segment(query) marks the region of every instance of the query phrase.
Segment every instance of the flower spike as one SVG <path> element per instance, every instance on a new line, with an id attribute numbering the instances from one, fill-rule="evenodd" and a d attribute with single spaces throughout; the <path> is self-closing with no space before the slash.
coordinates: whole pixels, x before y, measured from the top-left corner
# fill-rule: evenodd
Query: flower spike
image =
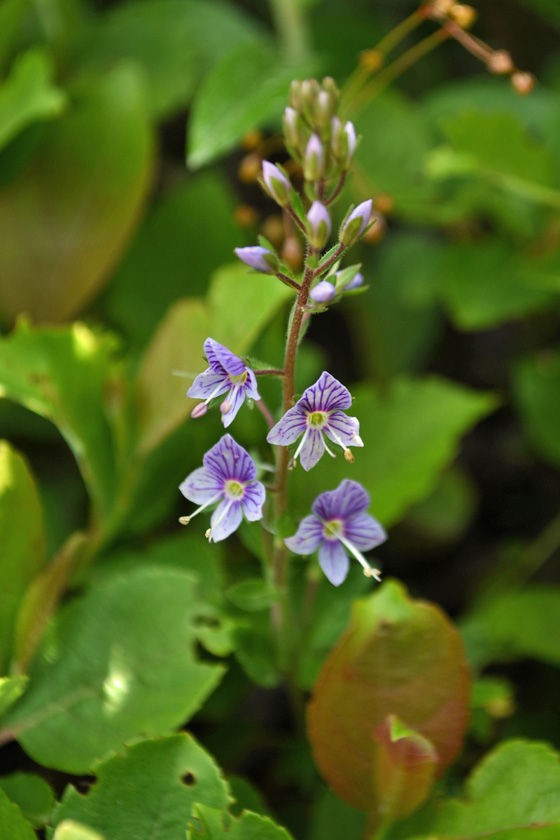
<path id="1" fill-rule="evenodd" d="M 346 577 L 349 569 L 349 553 L 360 563 L 366 576 L 381 580 L 380 571 L 369 564 L 362 553 L 376 547 L 386 540 L 386 534 L 379 522 L 366 512 L 370 500 L 367 492 L 359 483 L 351 480 L 343 480 L 336 490 L 324 492 L 317 497 L 312 506 L 312 514 L 303 519 L 294 535 L 285 539 L 285 543 L 294 554 L 308 555 L 318 552 L 319 562 L 324 573 L 331 583 L 336 586 L 340 585 Z"/>
<path id="2" fill-rule="evenodd" d="M 351 406 L 352 398 L 348 390 L 328 372 L 324 371 L 316 382 L 306 390 L 298 402 L 290 409 L 283 416 L 268 433 L 267 442 L 287 447 L 303 436 L 294 455 L 294 462 L 299 458 L 303 468 L 308 471 L 319 461 L 326 450 L 334 458 L 326 442 L 325 437 L 340 446 L 343 450 L 345 459 L 351 463 L 354 459 L 349 446 L 363 447 L 363 442 L 359 435 L 359 421 L 354 417 L 348 417 L 343 411 Z"/>
<path id="3" fill-rule="evenodd" d="M 262 509 L 265 499 L 265 490 L 263 484 L 256 479 L 257 470 L 253 460 L 247 451 L 236 442 L 229 434 L 225 434 L 203 457 L 203 467 L 194 470 L 181 484 L 179 488 L 184 497 L 200 505 L 192 514 L 180 518 L 180 523 L 186 525 L 197 515 L 215 503 L 219 503 L 211 518 L 211 527 L 206 532 L 206 536 L 209 541 L 217 542 L 226 538 L 238 528 L 244 515 L 248 521 L 255 521 L 262 518 Z"/>
<path id="4" fill-rule="evenodd" d="M 227 395 L 220 407 L 224 427 L 228 427 L 234 419 L 246 398 L 260 401 L 255 374 L 240 358 L 212 338 L 207 338 L 204 344 L 204 351 L 210 367 L 197 376 L 187 392 L 187 396 L 204 399 L 204 403 L 198 403 L 191 413 L 191 417 L 196 418 L 202 417 L 206 412 L 208 403 L 218 396 Z"/>

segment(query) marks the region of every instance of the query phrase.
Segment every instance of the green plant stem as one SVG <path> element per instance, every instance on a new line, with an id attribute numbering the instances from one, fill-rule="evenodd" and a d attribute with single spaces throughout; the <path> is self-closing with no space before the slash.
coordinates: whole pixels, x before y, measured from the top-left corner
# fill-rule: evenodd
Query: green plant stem
<path id="1" fill-rule="evenodd" d="M 284 364 L 282 411 L 284 413 L 293 406 L 295 394 L 295 374 L 297 355 L 305 311 L 312 282 L 315 276 L 315 271 L 310 265 L 317 255 L 312 251 L 309 256 L 304 272 L 300 290 L 294 305 L 286 342 Z M 274 554 L 272 574 L 273 585 L 280 591 L 280 598 L 272 607 L 272 621 L 277 641 L 280 671 L 286 672 L 290 657 L 290 623 L 288 619 L 289 608 L 287 586 L 288 551 L 282 539 L 277 536 Z M 278 528 L 288 510 L 288 472 L 290 457 L 288 447 L 276 446 L 275 521 Z"/>
<path id="2" fill-rule="evenodd" d="M 354 98 L 352 102 L 348 102 L 347 109 L 353 112 L 359 111 L 364 108 L 367 103 L 384 89 L 388 84 L 401 75 L 418 61 L 450 37 L 450 33 L 441 28 L 429 36 L 423 39 L 401 55 L 373 78 L 369 84 L 365 85 Z"/>
<path id="3" fill-rule="evenodd" d="M 301 0 L 270 0 L 271 11 L 277 32 L 284 51 L 289 57 L 298 60 L 305 58 L 309 53 L 309 40 L 306 22 L 302 7 Z"/>

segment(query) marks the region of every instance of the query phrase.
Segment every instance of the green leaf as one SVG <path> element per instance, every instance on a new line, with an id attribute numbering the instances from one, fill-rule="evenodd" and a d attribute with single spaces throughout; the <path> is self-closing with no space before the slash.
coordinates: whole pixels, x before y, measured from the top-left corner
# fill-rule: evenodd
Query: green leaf
<path id="1" fill-rule="evenodd" d="M 527 432 L 538 454 L 556 465 L 560 465 L 560 438 L 558 434 L 558 419 L 560 415 L 560 353 L 548 352 L 536 357 L 523 359 L 514 370 L 514 395 Z"/>
<path id="2" fill-rule="evenodd" d="M 4 715 L 9 708 L 19 699 L 26 689 L 28 682 L 28 676 L 19 675 L 18 676 L 0 677 L 0 716 Z"/>
<path id="3" fill-rule="evenodd" d="M 206 303 L 199 300 L 183 300 L 175 304 L 159 327 L 141 362 L 138 379 L 140 407 L 139 423 L 141 440 L 140 447 L 144 454 L 154 448 L 182 422 L 187 418 L 195 402 L 184 397 L 186 389 L 183 381 L 173 376 L 173 371 L 182 371 L 192 378 L 206 367 L 203 356 L 203 342 L 209 335 L 239 355 L 247 352 L 261 330 L 292 293 L 275 278 L 256 274 L 239 265 L 231 265 L 222 269 L 214 275 Z"/>
<path id="4" fill-rule="evenodd" d="M 459 328 L 469 330 L 485 329 L 545 308 L 554 298 L 538 274 L 538 265 L 520 257 L 519 253 L 504 242 L 488 239 L 467 244 L 450 244 L 444 252 L 440 278 L 440 293 L 451 316 Z"/>
<path id="5" fill-rule="evenodd" d="M 0 71 L 4 72 L 4 67 L 10 54 L 15 48 L 16 35 L 23 19 L 28 10 L 28 0 L 2 0 L 0 7 Z"/>
<path id="6" fill-rule="evenodd" d="M 100 585 L 62 610 L 54 622 L 30 673 L 31 683 L 27 693 L 5 718 L 4 726 L 40 764 L 79 774 L 88 771 L 94 762 L 132 738 L 142 735 L 159 735 L 179 726 L 195 712 L 220 679 L 223 669 L 219 666 L 201 663 L 194 657 L 194 645 L 198 620 L 205 608 L 196 602 L 194 581 L 187 573 L 172 569 L 141 569 Z"/>
<path id="7" fill-rule="evenodd" d="M 32 774 L 19 772 L 0 777 L 0 787 L 9 798 L 18 805 L 25 816 L 37 828 L 42 827 L 48 822 L 55 803 L 54 794 L 49 784 L 39 776 Z"/>
<path id="8" fill-rule="evenodd" d="M 35 483 L 23 458 L 12 449 L 6 441 L 0 441 L 0 532 L 2 536 L 2 551 L 0 555 L 0 590 L 2 594 L 0 601 L 0 673 L 5 673 L 13 652 L 14 626 L 21 601 L 30 583 L 45 561 L 45 536 L 41 504 Z"/>
<path id="9" fill-rule="evenodd" d="M 276 123 L 284 107 L 291 79 L 311 75 L 316 68 L 314 63 L 308 62 L 296 64 L 277 54 L 273 43 L 261 41 L 242 45 L 224 56 L 210 71 L 203 82 L 194 100 L 192 114 L 189 123 L 189 131 L 187 163 L 192 168 L 197 168 L 210 162 L 234 147 L 248 131 L 262 126 L 269 121 Z"/>
<path id="10" fill-rule="evenodd" d="M 75 58 L 81 69 L 88 69 L 94 74 L 125 59 L 132 61 L 140 68 L 147 88 L 148 107 L 153 116 L 162 118 L 188 103 L 198 80 L 203 77 L 211 65 L 237 46 L 262 37 L 258 22 L 226 2 L 199 0 L 134 0 L 134 2 L 121 3 L 100 17 L 77 45 Z"/>
<path id="11" fill-rule="evenodd" d="M 486 836 L 503 840 L 530 840 L 535 829 L 535 840 L 541 840 L 540 827 L 554 826 L 557 834 L 560 827 L 560 799 L 557 794 L 560 784 L 560 764 L 558 754 L 546 745 L 519 740 L 502 743 L 480 763 L 466 782 L 464 798 L 449 800 L 439 807 L 425 828 L 431 835 L 444 836 L 450 840 L 469 840 Z M 545 831 L 542 840 L 555 837 Z"/>
<path id="12" fill-rule="evenodd" d="M 55 813 L 54 826 L 67 819 L 76 820 L 105 835 L 108 840 L 129 840 L 133 837 L 150 837 L 150 840 L 184 840 L 187 824 L 195 803 L 200 802 L 215 808 L 226 809 L 229 799 L 227 785 L 213 759 L 186 732 L 170 737 L 140 742 L 94 768 L 98 780 L 85 797 L 72 787 L 67 788 L 62 801 Z"/>
<path id="13" fill-rule="evenodd" d="M 226 180 L 218 172 L 206 172 L 186 179 L 165 193 L 151 211 L 113 277 L 105 295 L 105 304 L 111 319 L 115 321 L 137 348 L 145 344 L 171 304 L 181 297 L 205 294 L 211 273 L 232 259 L 233 249 L 238 243 L 239 229 L 234 220 L 234 200 Z"/>
<path id="14" fill-rule="evenodd" d="M 36 835 L 31 825 L 23 816 L 19 807 L 10 801 L 2 789 L 0 791 L 0 836 L 14 840 L 36 840 Z"/>
<path id="15" fill-rule="evenodd" d="M 339 840 L 343 838 L 347 840 L 364 840 L 365 820 L 364 814 L 348 805 L 327 788 L 320 797 L 316 798 L 310 822 L 309 835 L 309 840 Z"/>
<path id="16" fill-rule="evenodd" d="M 66 440 L 76 459 L 91 496 L 94 507 L 99 515 L 108 517 L 112 510 L 116 484 L 116 472 L 114 446 L 108 416 L 108 383 L 111 377 L 116 340 L 110 336 L 97 335 L 81 323 L 68 328 L 31 329 L 22 322 L 14 333 L 0 339 L 0 397 L 9 398 L 53 422 Z"/>
<path id="17" fill-rule="evenodd" d="M 122 66 L 109 75 L 98 77 L 90 89 L 76 93 L 74 105 L 59 119 L 45 126 L 35 153 L 18 176 L 0 190 L 0 238 L 3 243 L 0 259 L 0 311 L 5 322 L 12 322 L 21 311 L 38 320 L 54 321 L 69 318 L 92 298 L 121 254 L 134 228 L 151 179 L 152 165 L 152 135 L 147 119 L 140 80 L 133 68 Z"/>
<path id="18" fill-rule="evenodd" d="M 51 840 L 105 840 L 104 836 L 96 832 L 84 825 L 73 820 L 65 820 L 57 826 Z"/>
<path id="19" fill-rule="evenodd" d="M 360 420 L 360 434 L 364 442 L 364 449 L 354 449 L 355 463 L 350 466 L 340 457 L 334 462 L 325 458 L 309 474 L 295 469 L 292 480 L 297 507 L 294 513 L 306 516 L 315 496 L 323 490 L 333 488 L 344 478 L 352 478 L 362 482 L 371 493 L 373 515 L 385 525 L 398 521 L 412 504 L 426 497 L 436 486 L 441 472 L 455 456 L 461 435 L 496 406 L 494 396 L 476 392 L 442 379 L 433 377 L 423 380 L 397 380 L 378 393 L 366 387 L 352 389 L 355 399 L 351 410 Z"/>
<path id="20" fill-rule="evenodd" d="M 18 57 L 8 77 L 0 86 L 0 148 L 4 147 L 17 133 L 33 122 L 50 119 L 57 116 L 63 111 L 66 101 L 65 94 L 51 83 L 52 69 L 49 57 L 40 50 L 29 50 Z"/>
<path id="21" fill-rule="evenodd" d="M 235 822 L 228 835 L 233 840 L 293 840 L 292 835 L 285 829 L 273 822 L 270 818 L 250 812 L 244 812 L 239 820 Z"/>
<path id="22" fill-rule="evenodd" d="M 560 652 L 557 642 L 560 632 L 560 587 L 531 586 L 520 590 L 495 595 L 473 609 L 461 623 L 461 630 L 472 665 L 480 669 L 490 662 L 505 661 L 521 657 L 529 657 L 560 667 Z"/>
<path id="23" fill-rule="evenodd" d="M 256 578 L 243 580 L 229 587 L 226 592 L 226 596 L 234 605 L 243 610 L 250 611 L 258 611 L 269 608 L 271 604 L 277 600 L 278 596 L 266 581 Z"/>
<path id="24" fill-rule="evenodd" d="M 460 637 L 447 617 L 435 605 L 410 599 L 400 583 L 385 582 L 372 596 L 356 602 L 350 626 L 328 657 L 313 691 L 307 714 L 308 732 L 317 765 L 332 789 L 346 802 L 368 813 L 372 827 L 378 825 L 387 805 L 386 779 L 374 775 L 379 765 L 379 746 L 373 733 L 388 715 L 396 715 L 418 734 L 431 743 L 438 756 L 438 774 L 452 762 L 459 751 L 467 723 L 469 691 L 469 675 Z"/>

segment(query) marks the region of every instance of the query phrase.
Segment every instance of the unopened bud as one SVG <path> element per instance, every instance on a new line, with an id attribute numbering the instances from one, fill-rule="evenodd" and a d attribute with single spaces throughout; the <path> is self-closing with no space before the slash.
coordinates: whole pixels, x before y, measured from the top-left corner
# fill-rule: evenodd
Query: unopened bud
<path id="1" fill-rule="evenodd" d="M 470 29 L 476 18 L 476 12 L 474 8 L 468 5 L 455 3 L 449 11 L 449 17 L 463 29 Z"/>
<path id="2" fill-rule="evenodd" d="M 318 94 L 315 103 L 313 111 L 314 120 L 318 126 L 326 126 L 334 114 L 336 107 L 336 101 L 332 94 L 325 90 L 321 90 Z"/>
<path id="3" fill-rule="evenodd" d="M 512 59 L 509 53 L 505 50 L 495 50 L 489 57 L 486 63 L 488 69 L 491 73 L 499 75 L 511 73 L 513 71 L 514 67 Z"/>
<path id="4" fill-rule="evenodd" d="M 292 193 L 292 187 L 289 180 L 283 172 L 275 165 L 268 161 L 263 161 L 262 168 L 263 181 L 267 192 L 281 207 L 287 206 L 290 202 Z"/>
<path id="5" fill-rule="evenodd" d="M 364 278 L 361 272 L 359 272 L 345 285 L 344 291 L 350 291 L 358 288 L 364 285 Z"/>
<path id="6" fill-rule="evenodd" d="M 207 413 L 207 405 L 204 403 L 199 403 L 191 410 L 191 418 L 197 419 L 203 416 Z"/>
<path id="7" fill-rule="evenodd" d="M 325 168 L 325 154 L 323 146 L 319 137 L 317 134 L 312 134 L 307 144 L 303 162 L 303 166 L 304 178 L 308 181 L 317 181 L 323 176 Z"/>
<path id="8" fill-rule="evenodd" d="M 300 149 L 300 137 L 301 119 L 295 109 L 291 107 L 286 107 L 284 111 L 283 118 L 284 139 L 287 146 L 295 151 Z"/>
<path id="9" fill-rule="evenodd" d="M 318 283 L 310 292 L 309 297 L 316 303 L 323 304 L 331 302 L 334 298 L 336 294 L 336 288 L 331 282 L 324 280 Z"/>
<path id="10" fill-rule="evenodd" d="M 353 244 L 365 231 L 370 221 L 373 201 L 369 199 L 355 207 L 343 223 L 340 230 L 339 237 L 340 243 L 346 246 Z"/>
<path id="11" fill-rule="evenodd" d="M 320 202 L 314 200 L 307 214 L 308 223 L 307 228 L 308 240 L 313 247 L 320 250 L 326 244 L 332 228 L 330 216 L 326 207 Z"/>
<path id="12" fill-rule="evenodd" d="M 511 75 L 511 82 L 514 89 L 519 95 L 526 95 L 532 91 L 536 82 L 535 76 L 533 74 L 523 71 L 517 71 Z"/>
<path id="13" fill-rule="evenodd" d="M 354 124 L 348 120 L 343 128 L 347 138 L 348 146 L 346 160 L 346 165 L 349 166 L 351 162 L 354 155 L 357 144 L 357 139 Z"/>
<path id="14" fill-rule="evenodd" d="M 239 259 L 247 265 L 257 271 L 264 273 L 275 273 L 279 266 L 278 258 L 273 252 L 261 246 L 250 246 L 246 247 L 236 248 L 234 250 Z"/>

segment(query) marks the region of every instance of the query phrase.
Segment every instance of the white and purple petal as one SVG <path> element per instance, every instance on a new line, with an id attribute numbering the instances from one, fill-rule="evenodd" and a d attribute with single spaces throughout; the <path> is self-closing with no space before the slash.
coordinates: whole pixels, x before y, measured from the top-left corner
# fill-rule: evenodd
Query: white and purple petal
<path id="1" fill-rule="evenodd" d="M 323 534 L 323 525 L 315 516 L 309 515 L 302 520 L 295 535 L 287 538 L 284 541 L 287 546 L 293 553 L 301 555 L 308 555 L 314 553 L 319 547 L 321 543 Z"/>
<path id="2" fill-rule="evenodd" d="M 319 550 L 319 562 L 322 569 L 327 578 L 333 585 L 338 586 L 342 583 L 348 574 L 349 566 L 349 559 L 342 545 L 336 540 L 325 540 L 322 541 Z"/>
<path id="3" fill-rule="evenodd" d="M 243 385 L 235 385 L 230 390 L 222 404 L 222 417 L 222 423 L 226 428 L 232 423 L 245 400 L 245 390 Z"/>
<path id="4" fill-rule="evenodd" d="M 228 374 L 235 376 L 240 375 L 247 369 L 242 360 L 223 345 L 211 338 L 207 338 L 203 345 L 205 354 L 212 369 L 222 369 Z"/>
<path id="5" fill-rule="evenodd" d="M 343 411 L 335 410 L 329 417 L 326 425 L 323 431 L 326 433 L 329 438 L 340 445 L 341 443 L 345 446 L 363 446 L 363 442 L 359 435 L 360 424 L 357 418 L 347 416 Z"/>
<path id="6" fill-rule="evenodd" d="M 346 520 L 348 518 L 366 511 L 370 503 L 370 498 L 368 493 L 362 485 L 356 481 L 349 479 L 344 479 L 334 491 L 332 491 L 331 503 L 334 509 L 334 515 L 339 518 Z"/>
<path id="7" fill-rule="evenodd" d="M 352 403 L 352 398 L 348 390 L 334 377 L 325 370 L 316 382 L 305 391 L 298 403 L 305 412 L 324 411 L 332 411 L 338 409 L 346 409 L 350 407 Z"/>
<path id="8" fill-rule="evenodd" d="M 257 401 L 261 399 L 257 386 L 257 380 L 255 375 L 253 371 L 249 368 L 245 368 L 247 374 L 247 378 L 244 387 L 246 395 L 249 399 L 252 399 Z"/>
<path id="9" fill-rule="evenodd" d="M 212 515 L 210 523 L 211 527 L 211 541 L 216 542 L 220 541 L 231 535 L 239 526 L 242 520 L 242 513 L 241 504 L 238 500 L 223 500 L 215 510 Z"/>
<path id="10" fill-rule="evenodd" d="M 314 467 L 325 452 L 325 446 L 322 430 L 308 428 L 304 439 L 299 450 L 299 460 L 304 470 L 308 471 Z"/>
<path id="11" fill-rule="evenodd" d="M 225 434 L 203 457 L 204 467 L 223 481 L 234 479 L 243 483 L 256 479 L 257 470 L 252 458 L 246 450 L 238 444 L 229 434 Z"/>
<path id="12" fill-rule="evenodd" d="M 199 505 L 203 505 L 215 500 L 224 492 L 224 488 L 223 484 L 215 474 L 204 467 L 200 467 L 189 474 L 179 486 L 180 492 L 189 500 Z"/>
<path id="13" fill-rule="evenodd" d="M 301 434 L 305 433 L 307 426 L 306 416 L 302 411 L 298 403 L 294 407 L 290 408 L 276 424 L 272 427 L 267 436 L 267 442 L 282 446 L 287 446 L 295 441 Z"/>
<path id="14" fill-rule="evenodd" d="M 265 499 L 265 489 L 263 484 L 257 480 L 253 480 L 246 485 L 241 502 L 243 513 L 248 521 L 256 521 L 262 519 L 262 509 Z"/>
<path id="15" fill-rule="evenodd" d="M 360 551 L 367 551 L 372 549 L 383 543 L 387 538 L 386 532 L 377 520 L 369 514 L 362 512 L 347 517 L 344 521 L 344 537 Z"/>
<path id="16" fill-rule="evenodd" d="M 232 386 L 227 373 L 209 368 L 196 376 L 192 384 L 187 391 L 187 396 L 192 398 L 207 399 L 218 396 L 224 393 Z"/>

